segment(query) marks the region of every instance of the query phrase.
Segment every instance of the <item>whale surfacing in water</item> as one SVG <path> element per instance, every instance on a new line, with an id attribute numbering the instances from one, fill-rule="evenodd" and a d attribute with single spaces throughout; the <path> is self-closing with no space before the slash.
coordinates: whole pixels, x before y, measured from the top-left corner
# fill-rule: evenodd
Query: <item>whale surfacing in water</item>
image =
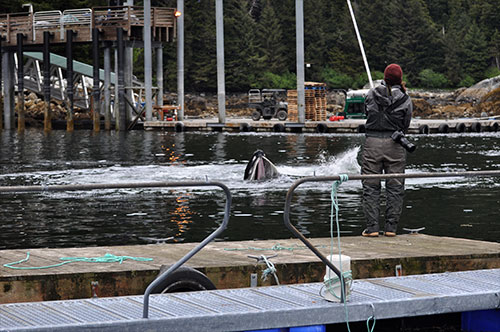
<path id="1" fill-rule="evenodd" d="M 279 173 L 275 166 L 270 160 L 266 158 L 265 153 L 261 150 L 257 150 L 253 155 L 246 167 L 244 175 L 244 180 L 265 180 L 278 177 Z"/>

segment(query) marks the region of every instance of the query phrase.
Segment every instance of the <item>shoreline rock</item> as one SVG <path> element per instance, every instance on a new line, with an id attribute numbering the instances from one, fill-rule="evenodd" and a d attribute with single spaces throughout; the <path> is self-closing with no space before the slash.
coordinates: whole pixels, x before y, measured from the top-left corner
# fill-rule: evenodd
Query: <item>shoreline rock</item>
<path id="1" fill-rule="evenodd" d="M 414 106 L 414 117 L 426 119 L 443 119 L 469 117 L 487 117 L 500 115 L 500 76 L 467 89 L 463 88 L 452 91 L 431 91 L 409 90 L 409 94 L 412 98 Z M 217 95 L 213 93 L 186 93 L 185 98 L 185 115 L 189 117 L 196 117 L 205 118 L 218 116 L 218 106 Z M 25 96 L 25 117 L 28 125 L 39 126 L 43 124 L 45 103 L 36 93 L 30 93 Z M 248 98 L 247 93 L 227 93 L 226 98 L 226 116 L 231 117 L 251 117 L 253 109 L 248 108 L 247 104 Z M 327 108 L 328 116 L 333 115 L 342 110 L 345 97 L 343 93 L 330 91 L 327 95 Z M 65 121 L 67 112 L 62 102 L 51 100 L 52 119 Z M 87 120 L 91 119 L 91 112 L 75 108 L 74 121 Z M 164 93 L 164 104 L 176 104 L 177 97 L 176 93 Z"/>

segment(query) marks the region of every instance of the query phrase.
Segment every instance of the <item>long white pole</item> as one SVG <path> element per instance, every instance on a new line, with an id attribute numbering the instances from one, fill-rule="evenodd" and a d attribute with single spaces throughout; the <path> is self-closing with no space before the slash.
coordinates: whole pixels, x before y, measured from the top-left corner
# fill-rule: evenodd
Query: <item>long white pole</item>
<path id="1" fill-rule="evenodd" d="M 374 86 L 372 79 L 371 74 L 367 60 L 364 49 L 360 34 L 357 25 L 356 21 L 352 7 L 350 0 L 347 0 L 348 5 L 350 13 L 353 23 L 355 31 L 357 37 L 361 52 L 365 67 L 369 81 L 370 87 L 373 88 Z"/>

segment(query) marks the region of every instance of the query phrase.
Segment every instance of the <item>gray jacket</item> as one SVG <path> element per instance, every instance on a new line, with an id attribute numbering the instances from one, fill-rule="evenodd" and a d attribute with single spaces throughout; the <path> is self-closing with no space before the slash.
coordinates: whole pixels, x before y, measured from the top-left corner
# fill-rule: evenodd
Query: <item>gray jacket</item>
<path id="1" fill-rule="evenodd" d="M 389 137 L 392 132 L 399 130 L 406 132 L 410 124 L 413 107 L 411 99 L 410 97 L 403 103 L 389 113 L 385 111 L 392 104 L 396 103 L 399 99 L 403 98 L 405 94 L 400 85 L 392 86 L 390 95 L 387 86 L 383 84 L 369 90 L 365 101 L 367 118 L 366 125 L 366 129 L 367 137 L 374 134 L 377 136 L 385 136 Z"/>

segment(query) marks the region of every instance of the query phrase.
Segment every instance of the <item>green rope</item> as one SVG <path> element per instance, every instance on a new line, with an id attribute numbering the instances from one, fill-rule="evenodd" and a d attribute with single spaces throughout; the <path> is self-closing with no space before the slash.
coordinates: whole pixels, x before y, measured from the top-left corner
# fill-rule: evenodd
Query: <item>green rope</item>
<path id="1" fill-rule="evenodd" d="M 26 258 L 15 262 L 3 264 L 3 266 L 8 268 L 20 270 L 31 270 L 52 268 L 61 266 L 70 263 L 77 262 L 100 263 L 113 263 L 117 262 L 121 263 L 126 260 L 143 261 L 152 261 L 152 258 L 135 257 L 127 256 L 116 256 L 112 254 L 106 253 L 104 256 L 91 258 L 83 257 L 62 257 L 60 258 L 63 262 L 51 265 L 44 266 L 38 267 L 22 267 L 14 266 L 28 261 L 30 256 L 30 252 L 27 252 Z"/>
<path id="2" fill-rule="evenodd" d="M 274 247 L 268 248 L 259 248 L 255 247 L 239 248 L 224 248 L 225 251 L 247 251 L 251 250 L 256 251 L 276 251 L 286 250 L 290 251 L 299 250 L 309 249 L 305 246 L 297 246 L 295 245 L 290 247 L 286 247 L 282 246 L 278 243 L 273 246 Z M 315 247 L 319 248 L 323 248 L 327 247 L 323 245 L 315 246 Z"/>
<path id="3" fill-rule="evenodd" d="M 375 317 L 374 316 L 370 316 L 367 320 L 366 323 L 367 327 L 367 331 L 369 332 L 373 332 L 375 327 L 376 321 Z M 370 320 L 373 320 L 373 323 L 371 329 L 370 326 Z"/>
<path id="4" fill-rule="evenodd" d="M 340 236 L 340 229 L 338 213 L 339 213 L 339 208 L 337 194 L 340 184 L 348 180 L 348 174 L 341 174 L 339 179 L 332 184 L 331 197 L 331 202 L 330 235 L 331 244 L 330 249 L 330 257 L 333 257 L 334 237 L 334 227 L 333 218 L 335 210 L 335 220 L 337 232 L 337 237 L 340 271 L 341 276 L 340 281 L 341 293 L 344 300 L 345 317 L 348 331 L 351 332 L 349 322 L 346 294 L 346 285 L 350 290 L 352 283 L 352 271 L 342 271 Z M 324 282 L 327 289 L 335 298 L 340 299 L 334 294 L 334 289 L 340 287 L 335 284 L 340 280 L 337 276 L 324 280 Z M 368 332 L 373 332 L 375 327 L 376 320 L 373 314 L 366 321 Z M 370 329 L 370 321 L 373 320 L 373 324 Z"/>

